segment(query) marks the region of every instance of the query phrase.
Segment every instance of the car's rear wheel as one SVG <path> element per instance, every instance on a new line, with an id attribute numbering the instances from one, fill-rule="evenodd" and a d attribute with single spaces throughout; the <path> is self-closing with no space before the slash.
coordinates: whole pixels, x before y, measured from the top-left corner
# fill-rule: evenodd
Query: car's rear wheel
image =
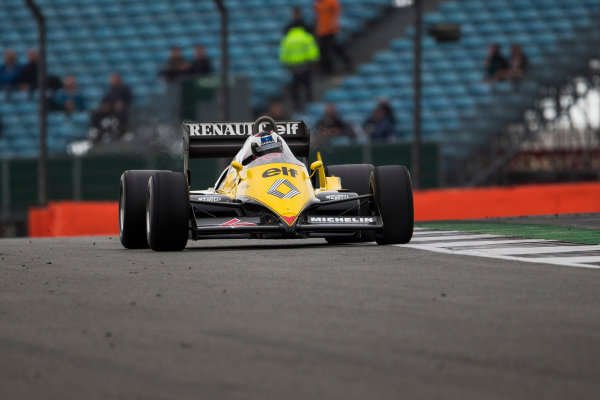
<path id="1" fill-rule="evenodd" d="M 326 166 L 325 171 L 327 176 L 335 176 L 340 178 L 342 188 L 361 195 L 370 194 L 370 176 L 375 167 L 371 164 L 348 164 L 346 165 L 336 165 Z M 344 236 L 325 238 L 330 243 L 370 242 L 375 240 L 373 232 L 360 232 L 352 236 Z M 362 204 L 359 209 L 359 215 L 364 216 L 369 216 L 369 207 L 368 202 L 361 201 Z"/>
<path id="2" fill-rule="evenodd" d="M 168 171 L 160 171 L 152 175 L 148 182 L 146 204 L 146 230 L 147 240 L 150 248 L 156 251 L 179 251 L 185 248 L 189 234 L 189 194 L 187 180 L 184 174 Z"/>
<path id="3" fill-rule="evenodd" d="M 120 180 L 119 211 L 119 234 L 121 243 L 125 248 L 134 249 L 148 248 L 148 243 L 146 237 L 145 222 L 146 200 L 147 185 L 150 177 L 157 171 L 153 170 L 128 170 L 123 173 Z"/>
<path id="4" fill-rule="evenodd" d="M 376 167 L 371 176 L 371 186 L 376 204 L 383 222 L 383 231 L 374 236 L 378 244 L 401 244 L 408 243 L 412 237 L 414 225 L 414 213 L 412 189 L 410 175 L 408 171 L 404 166 L 396 165 Z"/>

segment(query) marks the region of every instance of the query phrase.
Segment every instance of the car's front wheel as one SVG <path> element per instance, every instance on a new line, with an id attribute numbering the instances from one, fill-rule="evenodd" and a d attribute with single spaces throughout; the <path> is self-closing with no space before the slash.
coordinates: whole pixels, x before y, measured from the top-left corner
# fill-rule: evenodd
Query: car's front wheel
<path id="1" fill-rule="evenodd" d="M 148 243 L 146 238 L 145 225 L 146 195 L 147 187 L 149 178 L 157 171 L 153 170 L 128 170 L 123 173 L 120 180 L 119 211 L 119 234 L 121 243 L 125 248 L 134 249 L 148 248 Z"/>
<path id="2" fill-rule="evenodd" d="M 371 187 L 374 197 L 376 206 L 383 221 L 383 232 L 376 234 L 375 238 L 378 244 L 404 244 L 409 242 L 412 237 L 414 225 L 414 215 L 412 186 L 409 172 L 404 166 L 396 165 L 376 167 L 371 176 Z"/>
<path id="3" fill-rule="evenodd" d="M 146 212 L 146 230 L 147 240 L 150 248 L 156 251 L 182 251 L 186 246 L 189 234 L 189 195 L 187 179 L 184 174 L 168 171 L 160 171 L 152 175 L 148 182 L 147 189 Z"/>

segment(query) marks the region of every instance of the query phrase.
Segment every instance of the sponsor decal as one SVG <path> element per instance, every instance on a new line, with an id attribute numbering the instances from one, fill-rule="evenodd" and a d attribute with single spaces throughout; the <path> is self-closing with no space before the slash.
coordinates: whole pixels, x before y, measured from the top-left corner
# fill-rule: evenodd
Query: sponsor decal
<path id="1" fill-rule="evenodd" d="M 271 186 L 268 190 L 267 193 L 272 195 L 281 199 L 290 199 L 301 193 L 292 183 L 291 183 L 285 179 L 277 179 Z"/>
<path id="2" fill-rule="evenodd" d="M 275 142 L 274 141 L 272 135 L 267 135 L 269 136 L 262 136 L 261 139 L 261 144 L 266 144 Z"/>
<path id="3" fill-rule="evenodd" d="M 240 220 L 236 218 L 233 219 L 224 223 L 220 224 L 220 226 L 232 227 L 233 228 L 241 226 L 254 226 L 257 224 L 247 222 L 243 222 Z"/>
<path id="4" fill-rule="evenodd" d="M 341 200 L 350 198 L 350 196 L 346 194 L 336 194 L 332 195 L 326 195 L 325 198 L 327 200 Z"/>
<path id="5" fill-rule="evenodd" d="M 376 223 L 376 217 L 327 217 L 311 216 L 307 219 L 309 223 L 321 223 L 344 224 L 349 224 L 370 223 Z"/>
<path id="6" fill-rule="evenodd" d="M 199 196 L 197 199 L 197 200 L 209 202 L 218 202 L 222 201 L 222 199 L 221 197 L 213 196 Z"/>
<path id="7" fill-rule="evenodd" d="M 282 174 L 286 176 L 291 176 L 295 178 L 298 174 L 298 171 L 294 169 L 290 168 L 285 167 L 285 166 L 280 169 L 281 168 L 270 168 L 264 171 L 262 175 L 263 178 L 273 177 Z"/>
<path id="8" fill-rule="evenodd" d="M 214 136 L 248 136 L 252 134 L 253 122 L 244 122 L 242 123 L 186 123 L 185 125 L 188 127 L 191 137 Z M 277 133 L 286 136 L 292 136 L 297 135 L 300 128 L 300 122 L 284 122 L 282 123 L 277 123 Z M 259 124 L 259 130 L 264 130 L 268 124 L 267 122 Z"/>

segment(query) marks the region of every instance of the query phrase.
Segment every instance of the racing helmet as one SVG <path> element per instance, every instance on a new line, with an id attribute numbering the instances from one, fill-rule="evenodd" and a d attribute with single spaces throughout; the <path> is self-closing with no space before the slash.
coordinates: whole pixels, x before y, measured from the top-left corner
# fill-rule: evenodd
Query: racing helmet
<path id="1" fill-rule="evenodd" d="M 283 143 L 282 139 L 276 132 L 272 131 L 261 131 L 253 136 L 251 142 L 251 150 L 254 157 L 258 158 L 263 156 L 267 154 L 275 153 L 279 153 L 283 152 Z"/>

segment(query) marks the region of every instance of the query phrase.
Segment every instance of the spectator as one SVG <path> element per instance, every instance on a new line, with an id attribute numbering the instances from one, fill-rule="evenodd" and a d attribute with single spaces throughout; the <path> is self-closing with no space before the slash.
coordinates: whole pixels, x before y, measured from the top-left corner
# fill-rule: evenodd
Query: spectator
<path id="1" fill-rule="evenodd" d="M 342 46 L 337 39 L 337 35 L 340 30 L 339 20 L 342 10 L 339 0 L 315 0 L 314 4 L 316 20 L 316 33 L 319 44 L 321 55 L 321 67 L 324 73 L 328 75 L 334 72 L 332 56 L 335 54 L 344 62 L 347 71 L 352 71 L 352 62 Z"/>
<path id="2" fill-rule="evenodd" d="M 76 78 L 73 76 L 68 76 L 64 79 L 63 88 L 58 90 L 51 102 L 50 110 L 64 111 L 67 115 L 77 111 L 85 111 L 85 103 L 84 98 L 78 90 Z"/>
<path id="3" fill-rule="evenodd" d="M 283 104 L 279 101 L 274 101 L 270 106 L 267 115 L 274 119 L 276 121 L 285 121 L 290 119 L 290 118 L 285 109 Z"/>
<path id="4" fill-rule="evenodd" d="M 377 107 L 381 108 L 386 118 L 388 118 L 395 127 L 395 118 L 393 110 L 391 106 L 387 97 L 379 97 Z"/>
<path id="5" fill-rule="evenodd" d="M 180 47 L 176 46 L 170 48 L 170 55 L 167 61 L 165 67 L 158 74 L 164 76 L 167 81 L 173 81 L 182 76 L 188 73 L 190 68 L 190 64 L 184 59 L 182 51 Z"/>
<path id="6" fill-rule="evenodd" d="M 21 68 L 18 62 L 16 54 L 13 50 L 10 49 L 5 51 L 4 56 L 4 63 L 0 67 L 0 89 L 6 89 L 6 98 L 9 99 L 12 91 L 17 86 Z"/>
<path id="7" fill-rule="evenodd" d="M 395 119 L 390 105 L 387 99 L 381 99 L 375 109 L 366 121 L 365 120 L 364 129 L 365 132 L 373 141 L 388 140 L 394 135 L 395 127 Z"/>
<path id="8" fill-rule="evenodd" d="M 281 41 L 280 48 L 280 61 L 289 69 L 292 74 L 291 93 L 293 103 L 296 110 L 301 110 L 303 107 L 303 102 L 301 97 L 300 88 L 304 88 L 307 102 L 312 101 L 312 72 L 314 65 L 319 59 L 319 49 L 313 36 L 302 27 L 295 27 L 290 30 Z"/>
<path id="9" fill-rule="evenodd" d="M 288 23 L 284 29 L 284 36 L 288 33 L 290 29 L 297 27 L 301 27 L 308 32 L 313 33 L 313 28 L 304 21 L 301 8 L 298 6 L 294 6 L 292 9 L 292 20 Z"/>
<path id="10" fill-rule="evenodd" d="M 510 79 L 519 80 L 525 77 L 527 66 L 527 59 L 522 50 L 521 46 L 517 44 L 513 44 L 511 48 L 511 53 L 509 61 L 508 69 L 505 74 L 505 77 Z"/>
<path id="11" fill-rule="evenodd" d="M 53 95 L 60 89 L 63 87 L 63 83 L 61 79 L 58 76 L 54 75 L 50 75 L 46 77 L 46 89 L 50 91 Z"/>
<path id="12" fill-rule="evenodd" d="M 34 49 L 30 49 L 27 53 L 27 64 L 24 65 L 20 73 L 18 80 L 21 90 L 25 91 L 29 91 L 31 96 L 37 87 L 38 56 L 38 52 Z"/>
<path id="13" fill-rule="evenodd" d="M 189 75 L 196 76 L 201 76 L 210 74 L 213 72 L 213 68 L 210 59 L 207 57 L 205 47 L 201 45 L 197 45 L 194 49 L 194 58 L 191 63 L 187 71 Z"/>
<path id="14" fill-rule="evenodd" d="M 323 115 L 317 123 L 316 136 L 317 134 L 317 141 L 326 142 L 335 137 L 353 136 L 352 130 L 347 123 L 342 120 L 333 103 L 327 104 Z"/>
<path id="15" fill-rule="evenodd" d="M 505 74 L 508 67 L 508 63 L 502 55 L 500 51 L 500 46 L 495 43 L 491 43 L 488 48 L 488 54 L 485 61 L 485 80 L 492 83 L 503 79 Z"/>
<path id="16" fill-rule="evenodd" d="M 100 103 L 100 106 L 91 113 L 91 127 L 89 135 L 93 141 L 98 141 L 102 139 L 108 140 L 121 137 L 127 130 L 127 126 L 129 110 L 132 99 L 132 93 L 130 87 L 122 82 L 120 75 L 117 73 L 112 73 L 109 78 L 109 86 Z"/>

